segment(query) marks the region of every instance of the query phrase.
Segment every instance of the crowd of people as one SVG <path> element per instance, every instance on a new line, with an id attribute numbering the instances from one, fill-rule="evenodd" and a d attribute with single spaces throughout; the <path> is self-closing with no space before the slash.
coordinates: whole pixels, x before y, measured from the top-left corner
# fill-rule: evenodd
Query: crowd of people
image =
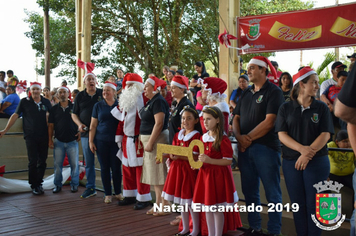
<path id="1" fill-rule="evenodd" d="M 242 226 L 238 212 L 211 212 L 199 213 L 194 211 L 194 203 L 206 206 L 234 206 L 239 200 L 235 187 L 231 166 L 235 157 L 241 174 L 241 188 L 248 206 L 261 204 L 259 186 L 261 181 L 264 186 L 266 198 L 269 204 L 281 204 L 280 167 L 282 166 L 290 201 L 299 205 L 299 211 L 293 213 L 297 235 L 320 235 L 321 231 L 312 220 L 311 214 L 315 213 L 315 189 L 312 185 L 325 180 L 334 180 L 352 189 L 352 183 L 356 184 L 356 177 L 353 177 L 355 156 L 352 152 L 328 151 L 328 147 L 347 148 L 355 147 L 354 120 L 345 114 L 346 107 L 356 107 L 343 96 L 338 102 L 338 94 L 342 95 L 344 84 L 349 83 L 348 93 L 354 86 L 356 71 L 352 66 L 356 57 L 356 53 L 349 57 L 353 62 L 346 73 L 346 65 L 338 61 L 331 65 L 332 78 L 323 82 L 320 87 L 317 73 L 308 66 L 303 67 L 293 76 L 278 69 L 278 63 L 257 55 L 249 61 L 245 70 L 241 67 L 237 90 L 233 90 L 227 104 L 226 97 L 227 84 L 223 79 L 209 76 L 203 62 L 197 62 L 194 66 L 196 73 L 190 81 L 178 68 L 162 67 L 163 76 L 159 78 L 152 74 L 144 81 L 140 75 L 117 70 L 117 78 L 111 75 L 100 90 L 97 86 L 97 80 L 92 67 L 87 67 L 87 63 L 78 63 L 86 72 L 84 79 L 85 90 L 70 92 L 65 80 L 60 87 L 52 91 L 36 82 L 30 84 L 28 96 L 20 100 L 16 92 L 16 82 L 12 71 L 8 71 L 8 83 L 4 82 L 5 72 L 0 72 L 0 93 L 1 97 L 0 117 L 9 118 L 7 125 L 0 133 L 0 138 L 8 131 L 18 118 L 22 115 L 24 135 L 29 159 L 29 183 L 35 196 L 43 194 L 42 184 L 49 147 L 54 150 L 54 194 L 62 190 L 62 175 L 63 159 L 67 154 L 71 169 L 71 192 L 77 192 L 79 183 L 78 155 L 78 142 L 81 141 L 85 162 L 86 188 L 80 197 L 87 198 L 96 195 L 95 170 L 95 153 L 99 161 L 106 204 L 111 203 L 116 197 L 119 206 L 134 204 L 135 211 L 151 206 L 150 186 L 155 190 L 155 205 L 171 207 L 171 203 L 188 206 L 188 211 L 184 211 L 170 223 L 177 226 L 181 220 L 178 235 L 219 235 Z M 194 159 L 204 163 L 200 169 L 191 168 L 187 156 L 167 154 L 162 162 L 157 160 L 157 143 L 186 147 L 195 139 L 203 141 L 204 153 L 200 155 L 197 149 L 193 150 Z M 249 211 L 248 216 L 249 229 L 243 235 L 263 235 L 260 212 Z M 267 228 L 269 235 L 281 234 L 282 212 L 269 212 Z M 145 213 L 157 217 L 171 213 L 153 207 Z M 237 140 L 238 150 L 234 153 L 230 138 Z M 342 111 L 336 110 L 335 103 L 345 104 Z M 332 140 L 334 128 L 339 131 Z"/>

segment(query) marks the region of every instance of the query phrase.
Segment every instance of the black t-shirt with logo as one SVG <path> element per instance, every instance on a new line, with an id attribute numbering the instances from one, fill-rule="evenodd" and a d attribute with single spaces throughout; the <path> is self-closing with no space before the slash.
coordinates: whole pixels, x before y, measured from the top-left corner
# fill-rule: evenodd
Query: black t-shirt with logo
<path id="1" fill-rule="evenodd" d="M 51 104 L 49 100 L 41 96 L 41 99 L 39 103 L 35 103 L 35 101 L 30 97 L 22 98 L 15 112 L 17 114 L 20 116 L 22 112 L 24 138 L 30 137 L 43 138 L 48 139 L 47 113 L 51 111 Z"/>
<path id="2" fill-rule="evenodd" d="M 77 126 L 72 119 L 71 115 L 73 108 L 73 104 L 69 101 L 68 102 L 68 106 L 64 109 L 59 103 L 53 106 L 53 107 L 50 114 L 48 119 L 48 123 L 53 123 L 54 125 L 54 135 L 59 141 L 67 143 L 75 140 L 78 138 L 75 136 L 77 133 L 78 128 Z"/>
<path id="3" fill-rule="evenodd" d="M 102 89 L 101 89 L 96 88 L 96 93 L 92 96 L 89 95 L 86 91 L 86 89 L 78 93 L 78 94 L 75 99 L 73 110 L 73 113 L 77 115 L 82 123 L 86 125 L 88 128 L 90 127 L 92 112 L 94 105 L 99 101 L 103 100 L 102 93 Z M 89 136 L 88 131 L 83 133 L 82 132 L 82 137 L 87 137 Z"/>
<path id="4" fill-rule="evenodd" d="M 169 116 L 169 107 L 167 102 L 162 96 L 160 93 L 157 93 L 152 99 L 147 102 L 146 106 L 141 109 L 140 112 L 141 121 L 140 130 L 140 134 L 145 135 L 150 135 L 152 132 L 155 122 L 154 115 L 162 111 L 165 115 L 164 122 L 163 128 L 162 126 L 162 131 L 166 129 L 167 129 Z"/>
<path id="5" fill-rule="evenodd" d="M 333 134 L 334 132 L 333 124 L 331 114 L 326 104 L 320 101 L 313 99 L 313 100 L 309 108 L 304 109 L 302 113 L 302 107 L 296 100 L 285 103 L 280 107 L 277 118 L 276 125 L 276 132 L 282 131 L 287 132 L 290 137 L 300 144 L 308 146 L 312 144 L 319 135 L 323 132 L 328 132 Z M 284 145 L 282 145 L 283 159 L 294 160 L 298 159 L 301 154 L 295 150 L 291 149 Z M 328 155 L 326 143 L 323 148 L 317 152 L 314 158 L 320 156 Z"/>
<path id="6" fill-rule="evenodd" d="M 273 114 L 277 115 L 280 105 L 284 102 L 284 98 L 281 89 L 267 80 L 266 81 L 260 90 L 254 93 L 254 85 L 244 91 L 239 100 L 234 110 L 233 115 L 240 115 L 240 131 L 242 135 L 247 134 L 263 121 L 265 120 L 267 114 Z M 280 143 L 278 137 L 273 127 L 267 134 L 260 138 L 253 141 L 253 143 L 261 144 L 269 147 L 277 151 L 280 151 Z"/>

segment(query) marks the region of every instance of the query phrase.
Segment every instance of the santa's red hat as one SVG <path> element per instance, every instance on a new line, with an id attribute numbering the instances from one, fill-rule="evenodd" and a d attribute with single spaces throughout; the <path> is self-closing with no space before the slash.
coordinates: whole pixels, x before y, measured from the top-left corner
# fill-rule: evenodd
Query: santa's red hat
<path id="1" fill-rule="evenodd" d="M 227 83 L 223 80 L 219 78 L 213 77 L 209 77 L 199 81 L 206 87 L 204 89 L 210 91 L 211 95 L 219 95 L 219 97 L 227 98 L 225 97 L 227 96 L 223 93 L 226 91 L 227 87 Z"/>
<path id="2" fill-rule="evenodd" d="M 109 81 L 105 81 L 104 86 L 105 87 L 109 87 L 115 90 L 116 90 L 117 85 L 114 83 Z"/>
<path id="3" fill-rule="evenodd" d="M 143 80 L 141 76 L 135 73 L 128 73 L 124 76 L 122 84 L 122 88 L 125 89 L 127 84 L 136 84 L 140 85 L 140 88 L 143 89 Z"/>
<path id="4" fill-rule="evenodd" d="M 167 84 L 166 81 L 160 79 L 154 76 L 152 76 L 145 81 L 149 83 L 153 86 L 154 86 L 154 91 L 160 91 L 160 90 L 165 88 Z"/>
<path id="5" fill-rule="evenodd" d="M 37 82 L 30 82 L 30 89 L 35 88 L 43 89 L 42 88 L 41 83 Z"/>
<path id="6" fill-rule="evenodd" d="M 309 76 L 315 74 L 317 74 L 313 69 L 308 66 L 305 66 L 304 68 L 300 70 L 297 74 L 293 75 L 293 86 L 297 84 L 299 82 L 303 80 Z"/>
<path id="7" fill-rule="evenodd" d="M 272 64 L 266 57 L 260 56 L 255 56 L 249 61 L 248 66 L 251 64 L 255 64 L 259 66 L 264 67 L 268 69 L 268 66 L 270 70 L 275 79 L 278 80 L 278 78 L 277 73 L 275 68 Z"/>
<path id="8" fill-rule="evenodd" d="M 62 86 L 58 87 L 57 91 L 60 91 L 58 90 L 63 89 L 67 91 L 68 93 L 68 98 L 71 102 L 72 100 L 72 98 L 70 89 L 66 86 Z"/>
<path id="9" fill-rule="evenodd" d="M 171 83 L 171 86 L 173 86 L 173 85 L 178 87 L 181 88 L 185 89 L 189 89 L 189 79 L 187 77 L 178 75 L 176 76 L 174 76 Z"/>

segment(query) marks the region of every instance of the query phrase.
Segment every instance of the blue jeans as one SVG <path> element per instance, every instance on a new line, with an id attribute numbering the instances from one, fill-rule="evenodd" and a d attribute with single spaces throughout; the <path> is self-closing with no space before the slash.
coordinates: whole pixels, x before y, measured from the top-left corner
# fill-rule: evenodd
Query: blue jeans
<path id="1" fill-rule="evenodd" d="M 63 163 L 65 156 L 66 152 L 68 157 L 68 161 L 70 165 L 71 171 L 71 186 L 78 186 L 79 184 L 79 164 L 78 166 L 79 157 L 78 142 L 75 140 L 71 142 L 65 143 L 67 142 L 62 142 L 55 138 L 54 143 L 54 150 L 53 154 L 54 158 L 54 184 L 61 187 L 63 178 L 62 173 Z"/>
<path id="2" fill-rule="evenodd" d="M 279 152 L 261 144 L 253 144 L 247 148 L 245 152 L 238 152 L 238 164 L 241 174 L 241 182 L 243 194 L 244 194 L 247 206 L 252 204 L 259 205 L 261 204 L 259 191 L 260 179 L 264 186 L 267 202 L 276 204 L 278 203 L 282 203 L 282 198 L 280 184 L 280 171 L 281 161 Z M 272 234 L 280 234 L 282 212 L 269 212 L 268 231 Z M 259 212 L 248 212 L 248 219 L 250 227 L 256 230 L 261 230 L 261 218 Z"/>
<path id="3" fill-rule="evenodd" d="M 81 137 L 81 141 L 84 159 L 85 161 L 85 168 L 87 181 L 86 188 L 95 188 L 95 175 L 96 177 L 95 168 L 95 158 L 94 153 L 92 153 L 89 147 L 89 138 L 87 137 Z"/>
<path id="4" fill-rule="evenodd" d="M 283 160 L 283 171 L 288 192 L 292 204 L 297 202 L 299 206 L 299 211 L 293 213 L 296 230 L 298 236 L 305 235 L 311 235 L 315 236 L 320 235 L 322 230 L 316 226 L 316 224 L 312 221 L 311 214 L 316 214 L 316 204 L 315 206 L 317 190 L 312 186 L 321 181 L 327 180 L 330 170 L 330 164 L 328 156 L 321 156 L 317 157 L 314 157 L 308 164 L 304 171 L 296 170 L 295 167 L 296 160 Z"/>
<path id="5" fill-rule="evenodd" d="M 111 180 L 112 176 L 114 190 L 116 195 L 121 193 L 122 178 L 121 167 L 121 163 L 120 159 L 116 156 L 118 149 L 117 143 L 113 141 L 109 141 L 95 140 L 95 144 L 97 149 L 96 151 L 97 155 L 101 168 L 101 177 L 104 189 L 105 195 L 110 196 L 112 195 Z M 111 169 L 112 175 L 110 172 Z"/>

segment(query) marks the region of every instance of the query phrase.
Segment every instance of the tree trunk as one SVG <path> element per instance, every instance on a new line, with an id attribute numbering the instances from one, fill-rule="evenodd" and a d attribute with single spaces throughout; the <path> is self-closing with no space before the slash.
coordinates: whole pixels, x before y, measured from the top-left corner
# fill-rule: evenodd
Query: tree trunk
<path id="1" fill-rule="evenodd" d="M 44 25 L 44 46 L 45 64 L 45 86 L 51 87 L 50 86 L 50 44 L 49 25 L 49 4 L 48 0 L 46 0 L 46 3 L 44 7 L 44 21 L 43 19 Z"/>

